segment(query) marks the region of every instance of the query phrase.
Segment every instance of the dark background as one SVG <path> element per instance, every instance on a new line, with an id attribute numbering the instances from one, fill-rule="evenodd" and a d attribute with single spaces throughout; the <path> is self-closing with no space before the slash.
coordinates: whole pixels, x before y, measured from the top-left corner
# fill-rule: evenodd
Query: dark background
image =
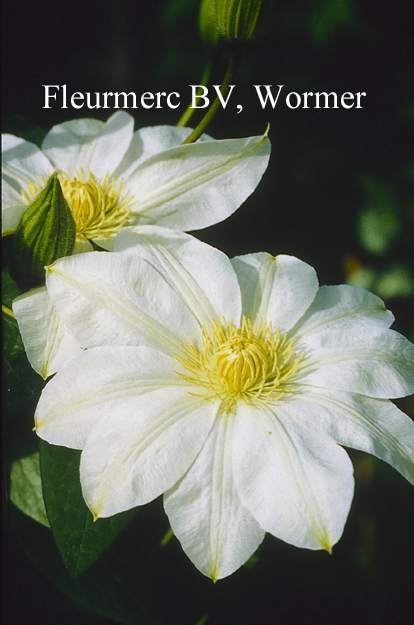
<path id="1" fill-rule="evenodd" d="M 349 282 L 367 287 L 382 296 L 397 318 L 395 328 L 413 340 L 414 280 L 413 276 L 414 178 L 413 130 L 414 116 L 414 5 L 412 0 L 280 0 L 268 5 L 260 36 L 246 47 L 228 109 L 220 111 L 207 130 L 216 139 L 262 133 L 269 122 L 273 151 L 270 165 L 256 193 L 228 220 L 196 235 L 232 255 L 262 250 L 296 255 L 315 267 L 322 284 Z M 397 625 L 413 622 L 414 489 L 392 469 L 362 454 L 352 453 L 356 472 L 356 494 L 344 536 L 331 555 L 296 549 L 268 536 L 258 551 L 258 560 L 215 586 L 194 569 L 174 540 L 152 560 L 152 579 L 157 580 L 150 598 L 164 625 L 194 625 L 207 613 L 212 625 L 332 624 Z M 67 85 L 68 93 L 89 91 L 180 92 L 181 109 L 130 110 L 138 126 L 176 124 L 190 97 L 189 85 L 199 83 L 208 54 L 197 33 L 198 4 L 196 0 L 135 1 L 131 0 L 3 1 L 3 85 L 2 90 L 3 130 L 30 139 L 57 123 L 78 117 L 108 118 L 112 110 L 44 108 L 44 84 Z M 86 613 L 84 607 L 75 607 L 80 593 L 72 586 L 72 599 L 67 596 L 68 587 L 48 532 L 12 510 L 5 509 L 4 546 L 4 623 L 10 625 L 21 623 L 108 625 L 115 621 Z M 108 573 L 141 570 L 142 536 L 149 545 L 157 545 L 168 526 L 159 500 L 148 506 L 105 558 Z M 283 101 L 289 91 L 366 92 L 362 109 L 289 109 Z M 276 110 L 261 110 L 253 84 L 284 85 Z M 122 543 L 130 554 L 129 562 L 116 561 Z M 413 415 L 413 403 L 410 399 L 399 402 L 402 409 Z M 123 603 L 128 606 L 134 589 L 129 585 Z M 219 85 L 226 67 L 222 66 L 213 80 Z M 243 112 L 236 116 L 235 102 L 243 104 Z M 103 573 L 94 569 L 96 580 Z M 67 592 L 57 589 L 50 579 Z"/>

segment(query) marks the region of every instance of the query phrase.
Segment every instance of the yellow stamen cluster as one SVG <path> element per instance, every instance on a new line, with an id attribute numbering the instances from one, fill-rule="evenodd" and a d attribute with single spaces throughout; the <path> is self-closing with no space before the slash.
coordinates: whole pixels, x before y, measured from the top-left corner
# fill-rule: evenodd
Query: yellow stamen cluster
<path id="1" fill-rule="evenodd" d="M 261 321 L 253 328 L 251 321 L 243 316 L 241 328 L 235 328 L 232 322 L 228 323 L 224 318 L 222 322 L 216 320 L 209 323 L 210 328 L 202 327 L 201 346 L 199 350 L 190 339 L 189 346 L 182 346 L 183 355 L 177 359 L 190 374 L 180 374 L 184 379 L 193 384 L 206 389 L 205 398 L 217 397 L 222 400 L 227 411 L 231 411 L 237 401 L 241 400 L 249 404 L 257 401 L 266 403 L 270 400 L 278 399 L 289 390 L 285 383 L 298 371 L 302 358 L 297 358 L 293 351 L 294 339 L 288 340 L 288 335 L 281 336 L 279 331 L 274 333 L 271 325 Z"/>
<path id="2" fill-rule="evenodd" d="M 122 180 L 118 182 L 107 174 L 101 183 L 98 183 L 94 175 L 89 171 L 87 176 L 81 169 L 72 177 L 61 171 L 58 176 L 64 196 L 72 213 L 76 226 L 76 233 L 78 237 L 90 239 L 116 234 L 121 228 L 128 223 L 129 207 L 132 197 L 128 195 L 121 199 Z M 28 181 L 27 193 L 22 190 L 23 199 L 28 204 L 39 194 L 47 183 L 43 176 L 39 176 L 39 182 Z"/>

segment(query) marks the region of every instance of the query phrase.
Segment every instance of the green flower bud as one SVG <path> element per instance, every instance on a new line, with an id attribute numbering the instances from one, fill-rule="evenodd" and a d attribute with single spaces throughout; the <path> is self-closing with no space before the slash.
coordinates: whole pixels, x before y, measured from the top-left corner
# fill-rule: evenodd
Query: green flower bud
<path id="1" fill-rule="evenodd" d="M 218 29 L 226 37 L 230 39 L 243 40 L 248 40 L 253 36 L 259 16 L 262 0 L 213 0 L 213 11 Z"/>
<path id="2" fill-rule="evenodd" d="M 215 0 L 202 0 L 199 17 L 199 26 L 202 39 L 208 44 L 214 47 L 217 43 L 220 35 L 220 31 L 218 30 L 214 16 L 213 9 L 213 5 Z"/>
<path id="3" fill-rule="evenodd" d="M 42 277 L 44 273 L 44 267 L 52 263 L 58 258 L 69 255 L 73 252 L 76 235 L 76 229 L 73 217 L 62 191 L 57 172 L 55 172 L 49 179 L 45 187 L 29 205 L 23 215 L 16 231 L 14 245 L 16 259 L 22 271 L 36 277 Z"/>

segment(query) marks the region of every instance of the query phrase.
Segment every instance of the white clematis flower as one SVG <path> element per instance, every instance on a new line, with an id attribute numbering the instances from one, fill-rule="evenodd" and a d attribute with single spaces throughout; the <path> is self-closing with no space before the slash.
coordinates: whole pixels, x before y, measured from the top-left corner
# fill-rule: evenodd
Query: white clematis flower
<path id="1" fill-rule="evenodd" d="M 414 485 L 414 422 L 387 399 L 414 392 L 414 345 L 389 328 L 394 318 L 379 298 L 359 288 L 344 286 L 319 287 L 314 269 L 294 257 L 257 253 L 229 260 L 223 253 L 184 234 L 153 227 L 137 233 L 123 231 L 116 240 L 114 255 L 95 253 L 61 259 L 47 269 L 47 289 L 58 314 L 85 350 L 65 363 L 43 391 L 35 415 L 37 434 L 48 442 L 82 450 L 80 472 L 83 495 L 95 518 L 108 516 L 149 502 L 164 492 L 164 505 L 174 533 L 197 568 L 215 580 L 233 573 L 256 549 L 267 532 L 298 547 L 331 550 L 342 534 L 353 496 L 354 482 L 351 462 L 342 445 L 369 452 L 391 464 Z"/>
<path id="2" fill-rule="evenodd" d="M 192 129 L 165 126 L 147 127 L 133 133 L 134 119 L 127 113 L 118 110 L 106 123 L 95 119 L 74 120 L 57 125 L 47 134 L 40 149 L 35 145 L 12 135 L 2 135 L 3 234 L 9 234 L 15 231 L 27 206 L 39 193 L 54 170 L 58 169 L 61 186 L 76 224 L 76 252 L 93 250 L 90 240 L 111 251 L 115 236 L 123 226 L 153 224 L 184 231 L 203 228 L 219 222 L 230 216 L 255 189 L 267 166 L 270 153 L 270 142 L 266 134 L 262 136 L 218 141 L 204 135 L 195 144 L 181 145 Z"/>
<path id="3" fill-rule="evenodd" d="M 75 221 L 77 234 L 74 253 L 93 251 L 91 241 L 108 250 L 112 250 L 114 238 L 123 226 L 155 224 L 178 230 L 192 230 L 206 227 L 227 219 L 256 188 L 267 166 L 270 154 L 270 142 L 266 134 L 262 136 L 216 141 L 205 135 L 195 144 L 181 145 L 192 129 L 164 126 L 149 127 L 133 132 L 134 120 L 129 114 L 121 111 L 111 116 L 106 123 L 93 119 L 74 120 L 55 126 L 44 139 L 41 150 L 32 143 L 11 135 L 3 135 L 2 199 L 3 215 L 3 234 L 14 233 L 27 206 L 45 185 L 50 174 L 57 168 L 63 191 Z M 80 349 L 76 340 L 70 336 L 55 314 L 44 289 L 38 289 L 32 299 L 33 292 L 16 299 L 13 309 L 24 337 L 27 355 L 33 368 L 45 378 L 56 372 L 61 363 Z M 35 327 L 30 321 L 34 314 L 39 322 Z M 31 330 L 22 329 L 28 319 Z"/>

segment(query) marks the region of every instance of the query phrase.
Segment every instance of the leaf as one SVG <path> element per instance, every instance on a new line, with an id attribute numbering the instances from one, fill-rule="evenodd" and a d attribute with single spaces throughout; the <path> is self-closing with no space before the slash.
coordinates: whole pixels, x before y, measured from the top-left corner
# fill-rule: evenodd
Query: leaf
<path id="1" fill-rule="evenodd" d="M 14 459 L 30 454 L 37 449 L 37 439 L 32 430 L 34 422 L 33 417 L 34 409 L 44 383 L 42 379 L 32 368 L 27 359 L 17 323 L 14 319 L 7 315 L 3 314 L 3 383 L 5 439 L 5 452 L 9 463 Z M 3 303 L 10 307 L 13 299 L 20 294 L 21 290 L 10 274 L 8 267 L 5 267 L 2 272 L 2 293 Z"/>
<path id="2" fill-rule="evenodd" d="M 104 556 L 90 568 L 87 574 L 77 579 L 73 579 L 65 568 L 50 531 L 37 523 L 16 509 L 11 509 L 9 516 L 13 531 L 17 536 L 22 547 L 40 570 L 56 587 L 74 602 L 73 610 L 80 609 L 85 611 L 82 622 L 76 611 L 71 613 L 76 623 L 89 623 L 89 614 L 99 615 L 126 625 L 162 625 L 157 613 L 158 607 L 151 595 L 151 581 L 148 577 L 148 563 L 141 558 L 134 561 L 134 577 L 129 570 L 125 575 L 125 561 L 130 554 L 115 547 L 107 551 Z M 38 623 L 36 616 L 45 617 L 46 623 L 58 622 L 62 614 L 62 605 L 64 601 L 63 596 L 56 606 L 56 612 L 50 614 L 51 605 L 46 600 L 44 613 L 34 613 L 34 622 Z M 46 594 L 49 588 L 45 580 L 42 580 L 42 588 Z M 23 598 L 31 595 L 24 587 Z M 27 573 L 23 570 L 23 579 L 27 580 Z M 156 583 L 157 578 L 152 576 L 152 584 Z M 65 618 L 63 622 L 71 622 Z M 92 618 L 91 622 L 99 622 Z M 65 609 L 70 609 L 69 604 Z"/>
<path id="3" fill-rule="evenodd" d="M 75 578 L 85 571 L 105 550 L 117 537 L 132 519 L 136 511 L 130 510 L 109 518 L 99 519 L 95 522 L 82 497 L 79 472 L 80 452 L 76 450 L 50 445 L 44 441 L 40 441 L 40 462 L 45 504 L 51 528 L 65 564 L 71 576 Z"/>
<path id="4" fill-rule="evenodd" d="M 12 462 L 10 473 L 10 501 L 21 511 L 46 527 L 50 527 L 47 516 L 43 497 L 41 477 L 40 473 L 39 454 L 38 451 Z"/>
<path id="5" fill-rule="evenodd" d="M 2 303 L 8 305 L 6 306 L 11 307 L 13 300 L 22 293 L 22 291 L 10 273 L 10 266 L 5 266 L 2 270 Z"/>

